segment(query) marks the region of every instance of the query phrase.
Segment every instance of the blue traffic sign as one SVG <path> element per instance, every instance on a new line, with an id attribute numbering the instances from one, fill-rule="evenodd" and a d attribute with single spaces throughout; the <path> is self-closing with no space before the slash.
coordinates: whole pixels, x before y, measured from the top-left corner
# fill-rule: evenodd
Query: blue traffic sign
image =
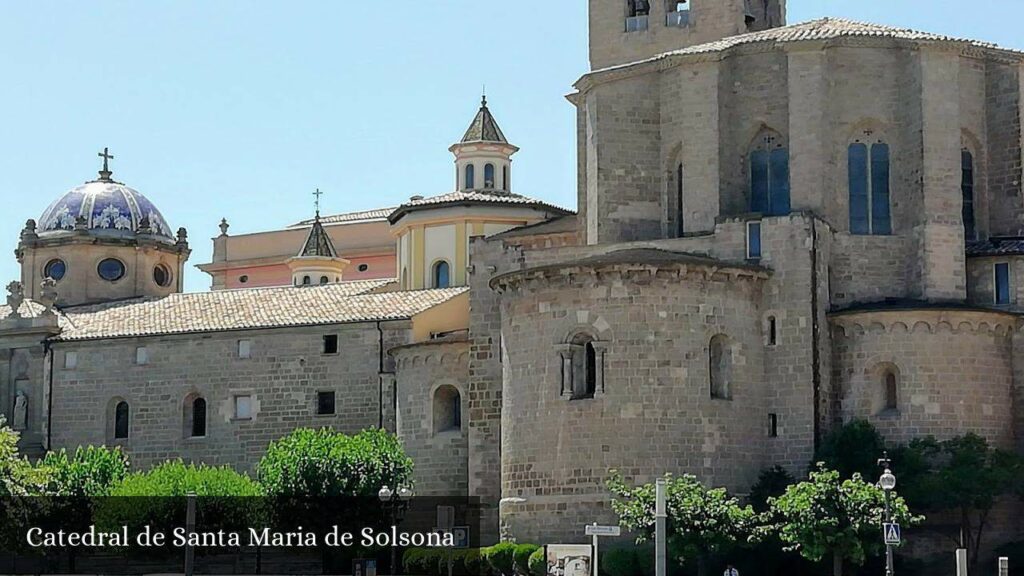
<path id="1" fill-rule="evenodd" d="M 899 523 L 883 523 L 883 531 L 885 544 L 892 545 L 897 545 L 901 543 L 901 529 Z"/>

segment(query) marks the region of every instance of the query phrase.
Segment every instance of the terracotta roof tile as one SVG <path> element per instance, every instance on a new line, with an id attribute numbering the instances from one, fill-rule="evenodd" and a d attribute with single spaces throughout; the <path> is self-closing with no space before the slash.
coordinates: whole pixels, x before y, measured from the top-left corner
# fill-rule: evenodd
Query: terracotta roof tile
<path id="1" fill-rule="evenodd" d="M 146 298 L 62 309 L 59 320 L 63 332 L 54 339 L 63 341 L 227 331 L 407 319 L 466 292 L 468 287 L 394 292 L 372 292 L 389 284 L 393 280 L 374 280 L 349 282 L 320 286 L 248 289 L 172 295 L 161 298 Z"/>

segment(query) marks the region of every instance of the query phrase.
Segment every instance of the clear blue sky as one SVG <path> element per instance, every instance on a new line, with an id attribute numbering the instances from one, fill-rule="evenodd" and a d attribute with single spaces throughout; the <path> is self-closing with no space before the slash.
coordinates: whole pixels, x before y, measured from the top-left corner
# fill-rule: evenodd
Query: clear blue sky
<path id="1" fill-rule="evenodd" d="M 486 84 L 491 106 L 508 138 L 523 149 L 516 157 L 515 191 L 574 208 L 575 197 L 574 115 L 564 96 L 586 68 L 586 0 L 445 0 L 381 2 L 377 0 L 118 0 L 7 1 L 0 22 L 0 110 L 4 111 L 0 128 L 0 197 L 5 208 L 0 223 L 0 284 L 19 275 L 13 253 L 21 227 L 66 189 L 95 177 L 98 150 L 110 146 L 116 178 L 144 192 L 162 211 L 172 227 L 187 227 L 193 248 L 191 265 L 208 261 L 220 217 L 228 217 L 234 234 L 278 227 L 311 215 L 313 188 L 325 189 L 324 211 L 329 213 L 393 205 L 414 194 L 433 195 L 452 189 L 453 169 L 447 147 L 460 137 L 477 108 L 481 85 Z M 825 16 L 840 16 L 992 41 L 1012 48 L 1024 48 L 1019 31 L 1024 18 L 1024 3 L 1019 0 L 789 0 L 790 23 Z M 185 286 L 191 291 L 207 289 L 207 276 L 190 266 Z"/>

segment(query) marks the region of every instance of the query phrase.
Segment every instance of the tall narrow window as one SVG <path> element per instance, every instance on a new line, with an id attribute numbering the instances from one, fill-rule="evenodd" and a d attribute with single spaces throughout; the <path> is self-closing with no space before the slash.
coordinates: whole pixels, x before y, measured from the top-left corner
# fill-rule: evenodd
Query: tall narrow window
<path id="1" fill-rule="evenodd" d="M 994 267 L 994 280 L 995 288 L 994 293 L 996 305 L 1009 305 L 1011 301 L 1010 292 L 1010 272 L 1009 263 L 997 263 Z"/>
<path id="2" fill-rule="evenodd" d="M 114 439 L 127 439 L 129 436 L 129 429 L 130 419 L 129 406 L 127 402 L 121 401 L 115 406 Z"/>
<path id="3" fill-rule="evenodd" d="M 747 259 L 752 260 L 759 260 L 762 256 L 761 221 L 751 221 L 747 223 Z"/>
<path id="4" fill-rule="evenodd" d="M 711 340 L 709 346 L 709 356 L 710 394 L 713 399 L 731 399 L 730 382 L 730 374 L 731 364 L 729 356 L 728 341 L 724 335 L 716 335 Z"/>
<path id="5" fill-rule="evenodd" d="M 788 215 L 791 209 L 790 200 L 789 159 L 788 150 L 784 145 L 780 137 L 774 133 L 766 133 L 756 139 L 754 148 L 750 151 L 750 211 L 771 215 Z"/>
<path id="6" fill-rule="evenodd" d="M 507 166 L 502 166 L 502 189 L 505 191 L 510 191 L 511 189 L 509 179 L 509 170 Z"/>
<path id="7" fill-rule="evenodd" d="M 465 175 L 464 179 L 465 189 L 470 190 L 475 189 L 475 169 L 473 164 L 467 164 L 465 168 Z"/>
<path id="8" fill-rule="evenodd" d="M 778 415 L 774 413 L 770 413 L 769 416 L 768 429 L 768 433 L 769 437 L 774 438 L 778 438 Z"/>
<path id="9" fill-rule="evenodd" d="M 484 172 L 484 188 L 489 189 L 495 188 L 495 168 L 493 164 L 489 163 L 485 165 Z"/>
<path id="10" fill-rule="evenodd" d="M 857 141 L 848 147 L 849 200 L 850 229 L 852 234 L 865 235 L 887 235 L 892 233 L 890 207 L 890 150 L 887 144 L 878 141 L 871 146 Z"/>
<path id="11" fill-rule="evenodd" d="M 206 436 L 207 420 L 207 404 L 205 399 L 201 398 L 195 398 L 192 402 L 192 410 L 191 437 L 198 438 Z"/>
<path id="12" fill-rule="evenodd" d="M 585 333 L 578 333 L 570 340 L 571 350 L 571 363 L 569 375 L 569 380 L 572 399 L 587 399 L 596 397 L 602 368 L 594 338 Z"/>
<path id="13" fill-rule="evenodd" d="M 433 288 L 446 288 L 450 286 L 450 267 L 448 262 L 442 260 L 434 264 L 433 271 Z"/>
<path id="14" fill-rule="evenodd" d="M 767 340 L 769 346 L 773 346 L 777 345 L 778 337 L 777 320 L 775 316 L 769 316 L 767 323 Z"/>
<path id="15" fill-rule="evenodd" d="M 684 233 L 684 206 L 683 195 L 684 191 L 683 176 L 683 167 L 681 163 L 676 167 L 676 237 L 682 237 Z"/>
<path id="16" fill-rule="evenodd" d="M 889 371 L 885 373 L 884 382 L 885 406 L 885 410 L 896 410 L 898 407 L 898 385 L 896 373 Z"/>
<path id="17" fill-rule="evenodd" d="M 585 378 L 583 393 L 584 397 L 592 397 L 596 394 L 597 358 L 596 350 L 594 346 L 593 342 L 587 342 L 584 348 L 585 360 Z"/>
<path id="18" fill-rule="evenodd" d="M 975 217 L 974 206 L 974 161 L 972 153 L 966 149 L 962 149 L 962 156 L 962 218 L 965 231 L 965 239 L 969 241 L 976 239 Z"/>

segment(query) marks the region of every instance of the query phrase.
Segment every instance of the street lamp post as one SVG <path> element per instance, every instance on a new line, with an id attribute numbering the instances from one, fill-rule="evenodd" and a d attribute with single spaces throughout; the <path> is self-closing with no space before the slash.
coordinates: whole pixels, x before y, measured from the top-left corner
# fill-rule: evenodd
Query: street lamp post
<path id="1" fill-rule="evenodd" d="M 396 527 L 402 521 L 409 502 L 414 495 L 413 490 L 407 486 L 400 486 L 394 491 L 386 485 L 381 487 L 378 493 L 378 497 L 391 517 L 392 525 Z M 394 542 L 391 543 L 390 564 L 390 572 L 391 576 L 396 576 L 397 558 L 397 549 Z"/>
<path id="2" fill-rule="evenodd" d="M 896 487 L 896 478 L 891 471 L 891 461 L 888 456 L 886 451 L 878 462 L 879 466 L 883 468 L 883 472 L 879 480 L 879 486 L 883 489 L 885 497 L 885 523 L 888 524 L 892 523 L 890 499 L 892 490 Z M 886 541 L 886 576 L 893 576 L 894 574 L 892 545 L 885 536 L 883 529 L 883 537 Z"/>

